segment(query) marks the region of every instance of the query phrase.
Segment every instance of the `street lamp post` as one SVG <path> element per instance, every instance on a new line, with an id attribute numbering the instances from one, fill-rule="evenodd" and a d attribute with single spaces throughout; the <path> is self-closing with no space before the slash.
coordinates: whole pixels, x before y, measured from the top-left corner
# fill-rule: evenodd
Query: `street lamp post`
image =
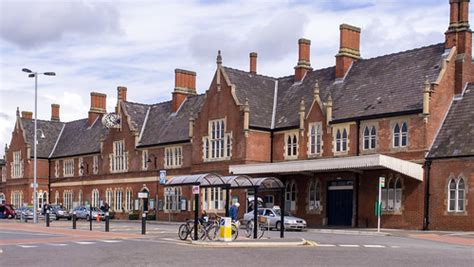
<path id="1" fill-rule="evenodd" d="M 49 76 L 53 76 L 57 75 L 53 72 L 45 72 L 41 73 L 37 72 L 34 72 L 26 68 L 23 68 L 22 71 L 30 74 L 27 76 L 30 78 L 35 78 L 35 91 L 34 124 L 34 170 L 33 193 L 33 219 L 34 223 L 38 223 L 37 210 L 38 206 L 37 191 L 37 129 L 37 79 L 38 75 L 42 74 L 45 75 Z"/>

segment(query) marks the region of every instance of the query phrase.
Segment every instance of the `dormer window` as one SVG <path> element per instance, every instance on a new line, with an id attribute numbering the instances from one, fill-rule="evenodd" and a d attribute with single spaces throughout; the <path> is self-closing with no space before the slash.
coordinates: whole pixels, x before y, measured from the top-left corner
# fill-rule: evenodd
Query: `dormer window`
<path id="1" fill-rule="evenodd" d="M 232 148 L 232 132 L 227 132 L 226 127 L 226 120 L 224 119 L 215 120 L 209 121 L 208 128 L 208 136 L 203 138 L 203 147 L 204 161 L 229 160 L 231 156 Z"/>
<path id="2" fill-rule="evenodd" d="M 298 132 L 291 132 L 293 133 L 289 133 L 285 134 L 285 151 L 284 155 L 285 159 L 296 159 L 298 155 Z"/>
<path id="3" fill-rule="evenodd" d="M 348 151 L 348 129 L 345 127 L 339 127 L 341 128 L 336 128 L 334 129 L 335 131 L 334 141 L 335 151 L 336 154 L 346 154 Z"/>

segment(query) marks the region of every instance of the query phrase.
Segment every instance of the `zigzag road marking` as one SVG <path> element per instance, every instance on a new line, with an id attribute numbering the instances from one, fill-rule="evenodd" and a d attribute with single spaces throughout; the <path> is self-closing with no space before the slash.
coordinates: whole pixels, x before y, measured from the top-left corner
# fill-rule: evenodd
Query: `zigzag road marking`
<path id="1" fill-rule="evenodd" d="M 121 240 L 98 240 L 105 243 L 116 243 L 123 242 Z"/>
<path id="2" fill-rule="evenodd" d="M 33 245 L 18 245 L 19 247 L 24 248 L 34 248 L 38 246 Z"/>
<path id="3" fill-rule="evenodd" d="M 354 248 L 361 247 L 359 245 L 345 244 L 341 244 L 338 246 L 343 247 L 347 247 Z"/>
<path id="4" fill-rule="evenodd" d="M 95 242 L 81 241 L 77 241 L 79 242 L 74 242 L 74 243 L 82 245 L 86 245 L 95 244 Z"/>
<path id="5" fill-rule="evenodd" d="M 385 246 L 383 245 L 362 245 L 366 248 L 385 248 Z"/>
<path id="6" fill-rule="evenodd" d="M 67 246 L 67 244 L 61 243 L 50 243 L 46 245 L 59 247 L 63 246 Z"/>

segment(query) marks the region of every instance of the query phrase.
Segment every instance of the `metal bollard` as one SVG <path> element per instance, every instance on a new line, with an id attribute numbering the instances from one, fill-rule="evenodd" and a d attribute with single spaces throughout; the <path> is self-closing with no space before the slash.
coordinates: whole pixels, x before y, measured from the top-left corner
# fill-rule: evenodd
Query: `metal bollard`
<path id="1" fill-rule="evenodd" d="M 105 232 L 109 232 L 109 212 L 106 212 L 105 215 Z"/>
<path id="2" fill-rule="evenodd" d="M 74 210 L 72 217 L 72 224 L 73 222 L 72 228 L 75 229 L 76 229 L 76 224 L 77 216 L 76 218 L 76 213 Z"/>
<path id="3" fill-rule="evenodd" d="M 92 206 L 90 209 L 90 218 L 89 216 L 90 222 L 90 231 L 92 231 L 92 223 L 93 219 L 92 214 Z"/>
<path id="4" fill-rule="evenodd" d="M 45 218 L 46 222 L 46 227 L 49 227 L 50 225 L 50 211 L 48 210 L 46 210 Z"/>
<path id="5" fill-rule="evenodd" d="M 146 212 L 143 212 L 142 215 L 142 233 L 140 234 L 145 235 L 146 233 L 146 219 L 147 215 Z"/>

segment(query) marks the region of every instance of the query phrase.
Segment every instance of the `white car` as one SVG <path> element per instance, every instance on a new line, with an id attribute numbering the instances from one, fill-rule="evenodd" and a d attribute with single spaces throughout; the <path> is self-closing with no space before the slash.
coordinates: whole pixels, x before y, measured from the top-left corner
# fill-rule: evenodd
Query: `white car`
<path id="1" fill-rule="evenodd" d="M 266 218 L 268 223 L 269 229 L 276 228 L 274 229 L 280 230 L 281 224 L 281 210 L 273 208 L 258 208 L 258 215 Z M 287 212 L 285 212 L 284 221 L 286 230 L 302 230 L 306 229 L 307 225 L 306 220 L 293 216 Z M 251 211 L 244 215 L 243 221 L 245 225 L 254 219 L 254 213 Z"/>

